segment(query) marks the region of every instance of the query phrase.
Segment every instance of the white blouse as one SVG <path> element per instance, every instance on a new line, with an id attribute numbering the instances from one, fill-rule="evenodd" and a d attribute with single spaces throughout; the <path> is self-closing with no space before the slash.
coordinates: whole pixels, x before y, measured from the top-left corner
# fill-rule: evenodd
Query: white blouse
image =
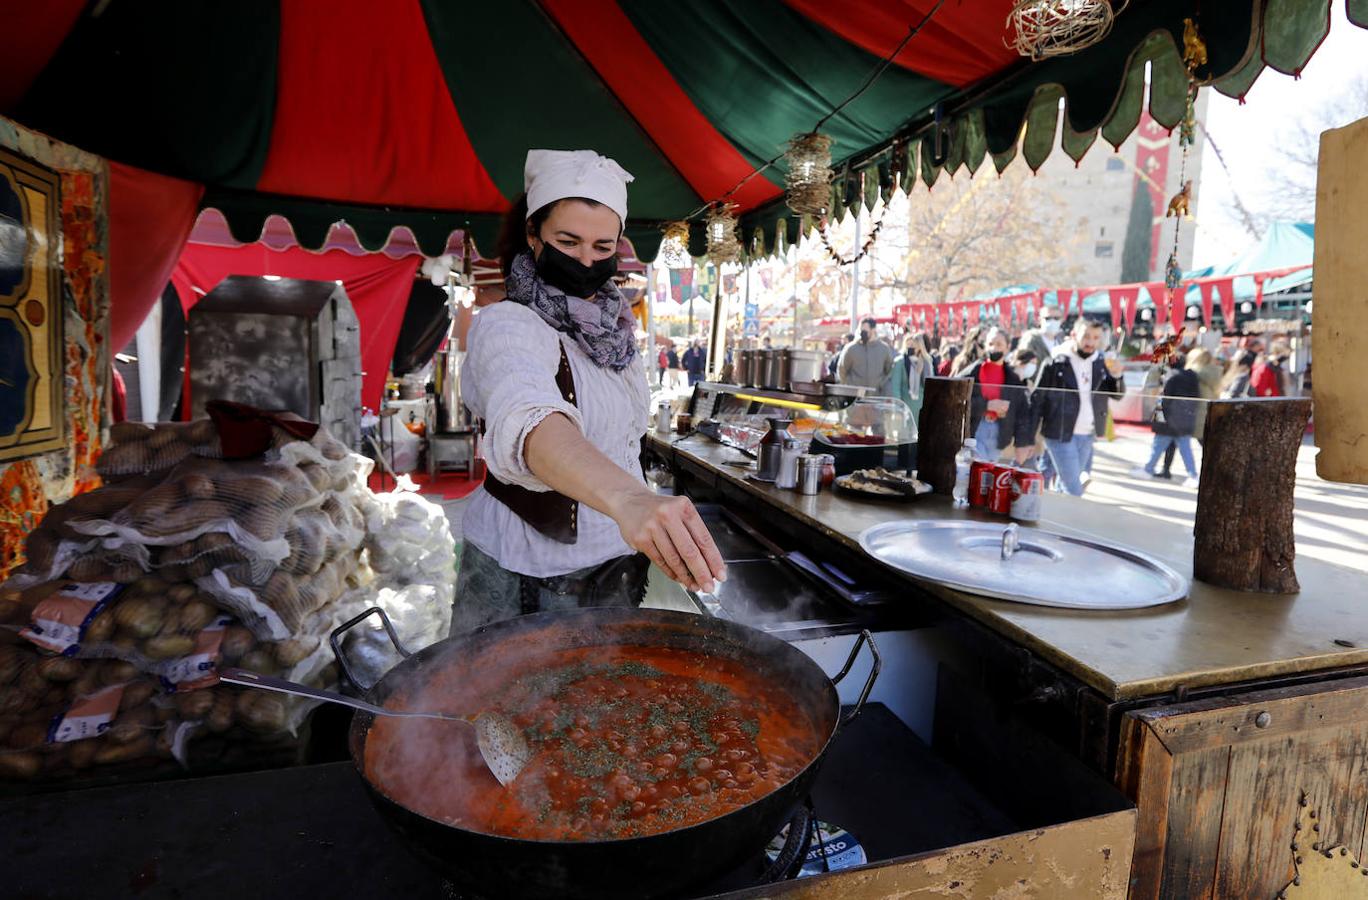
<path id="1" fill-rule="evenodd" d="M 478 310 L 469 331 L 461 378 L 464 403 L 487 424 L 483 452 L 490 473 L 505 482 L 539 492 L 551 490 L 529 470 L 523 452 L 525 439 L 546 416 L 561 412 L 577 426 L 593 446 L 643 484 L 638 445 L 649 424 L 649 389 L 640 353 L 621 373 L 595 365 L 571 337 L 556 331 L 529 307 L 507 300 Z M 464 538 L 507 570 L 534 577 L 561 575 L 634 552 L 622 539 L 617 524 L 607 516 L 580 503 L 576 544 L 564 544 L 543 536 L 481 487 L 473 493 L 463 520 Z M 564 401 L 554 380 L 561 358 L 557 341 L 564 347 L 574 381 L 576 405 Z"/>

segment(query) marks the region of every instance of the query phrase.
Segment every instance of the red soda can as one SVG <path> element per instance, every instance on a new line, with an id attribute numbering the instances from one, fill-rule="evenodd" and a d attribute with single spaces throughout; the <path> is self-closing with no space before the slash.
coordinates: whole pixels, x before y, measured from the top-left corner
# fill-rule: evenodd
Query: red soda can
<path id="1" fill-rule="evenodd" d="M 988 511 L 1004 516 L 1010 513 L 1012 501 L 1015 469 L 1008 465 L 994 464 L 992 471 L 992 481 L 988 505 Z"/>
<path id="2" fill-rule="evenodd" d="M 1025 521 L 1035 521 L 1040 519 L 1044 481 L 1042 472 L 1030 469 L 1015 469 L 1013 476 L 1012 499 L 1010 505 L 1010 517 Z"/>
<path id="3" fill-rule="evenodd" d="M 975 459 L 971 464 L 968 491 L 968 500 L 970 505 L 976 507 L 987 507 L 992 486 L 994 463 L 987 461 Z"/>

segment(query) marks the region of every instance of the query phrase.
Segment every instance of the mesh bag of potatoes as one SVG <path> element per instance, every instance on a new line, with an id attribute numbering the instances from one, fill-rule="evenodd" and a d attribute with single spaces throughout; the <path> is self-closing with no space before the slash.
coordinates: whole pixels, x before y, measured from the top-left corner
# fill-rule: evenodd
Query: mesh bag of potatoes
<path id="1" fill-rule="evenodd" d="M 106 543 L 142 544 L 148 547 L 179 548 L 168 555 L 171 563 L 186 563 L 209 551 L 220 552 L 230 542 L 262 579 L 290 552 L 283 535 L 292 516 L 298 509 L 323 502 L 323 494 L 300 468 L 267 464 L 259 460 L 227 461 L 194 458 L 186 460 L 171 469 L 162 480 L 106 519 L 86 518 L 69 524 L 79 534 L 104 539 Z M 208 534 L 224 535 L 228 539 L 214 538 L 200 544 L 193 543 Z"/>
<path id="2" fill-rule="evenodd" d="M 110 427 L 109 441 L 96 465 L 97 472 L 106 480 L 166 471 L 191 456 L 223 458 L 217 426 L 208 418 L 186 423 L 162 423 L 151 425 L 129 422 L 118 423 Z"/>
<path id="3" fill-rule="evenodd" d="M 299 633 L 310 615 L 337 599 L 347 589 L 358 585 L 356 555 L 348 552 L 323 565 L 313 574 L 299 575 L 278 568 L 262 585 L 252 584 L 243 570 L 231 566 L 215 569 L 209 576 L 195 580 L 195 585 L 223 608 L 231 610 L 258 636 L 267 640 L 285 640 Z"/>
<path id="4" fill-rule="evenodd" d="M 65 776 L 90 767 L 169 757 L 172 749 L 166 738 L 166 724 L 174 718 L 174 712 L 161 712 L 156 701 L 159 694 L 157 682 L 126 662 L 117 660 L 88 661 L 46 654 L 22 644 L 0 643 L 0 779 L 22 781 Z"/>
<path id="5" fill-rule="evenodd" d="M 372 495 L 374 501 L 366 509 L 366 547 L 370 566 L 385 584 L 397 587 L 412 584 L 434 585 L 449 606 L 455 579 L 455 545 L 445 513 L 440 506 L 416 494 L 404 492 Z"/>

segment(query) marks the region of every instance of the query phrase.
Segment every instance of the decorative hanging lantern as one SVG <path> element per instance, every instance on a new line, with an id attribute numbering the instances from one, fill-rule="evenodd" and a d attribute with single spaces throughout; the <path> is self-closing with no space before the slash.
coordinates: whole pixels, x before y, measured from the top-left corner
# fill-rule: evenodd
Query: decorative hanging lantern
<path id="1" fill-rule="evenodd" d="M 661 229 L 663 235 L 660 251 L 660 256 L 665 266 L 669 268 L 684 268 L 692 266 L 692 260 L 689 253 L 689 222 L 681 220 L 666 223 Z"/>
<path id="2" fill-rule="evenodd" d="M 786 170 L 786 203 L 796 213 L 822 216 L 827 212 L 830 196 L 832 175 L 831 168 L 831 137 L 817 132 L 798 134 L 790 140 L 785 156 Z"/>
<path id="3" fill-rule="evenodd" d="M 1128 0 L 1017 0 L 1006 19 L 1007 45 L 1034 62 L 1051 57 L 1070 55 L 1102 41 L 1110 32 L 1117 14 L 1125 8 Z"/>
<path id="4" fill-rule="evenodd" d="M 707 245 L 707 255 L 710 261 L 717 265 L 738 260 L 742 256 L 743 248 L 737 234 L 738 221 L 732 210 L 736 207 L 732 204 L 720 202 L 713 205 L 709 211 L 706 225 Z"/>

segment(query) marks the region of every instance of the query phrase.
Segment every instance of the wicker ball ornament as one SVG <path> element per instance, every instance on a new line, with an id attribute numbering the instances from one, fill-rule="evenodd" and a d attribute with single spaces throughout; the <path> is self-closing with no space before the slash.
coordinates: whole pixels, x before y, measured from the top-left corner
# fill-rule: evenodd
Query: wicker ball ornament
<path id="1" fill-rule="evenodd" d="M 1072 54 L 1100 42 L 1109 34 L 1117 14 L 1125 7 L 1128 0 L 1017 0 L 1006 19 L 1007 45 L 1033 61 Z"/>
<path id="2" fill-rule="evenodd" d="M 669 268 L 682 268 L 693 265 L 689 250 L 690 227 L 687 221 L 680 220 L 666 223 L 661 229 L 662 233 L 662 241 L 659 253 L 662 263 Z"/>
<path id="3" fill-rule="evenodd" d="M 710 209 L 705 227 L 707 240 L 707 255 L 710 261 L 718 265 L 740 259 L 743 253 L 743 247 L 737 233 L 738 221 L 733 212 L 734 204 L 718 203 Z"/>
<path id="4" fill-rule="evenodd" d="M 785 155 L 786 173 L 786 203 L 795 213 L 817 216 L 825 215 L 829 207 L 832 177 L 831 164 L 831 137 L 817 132 L 798 134 L 791 139 Z"/>

